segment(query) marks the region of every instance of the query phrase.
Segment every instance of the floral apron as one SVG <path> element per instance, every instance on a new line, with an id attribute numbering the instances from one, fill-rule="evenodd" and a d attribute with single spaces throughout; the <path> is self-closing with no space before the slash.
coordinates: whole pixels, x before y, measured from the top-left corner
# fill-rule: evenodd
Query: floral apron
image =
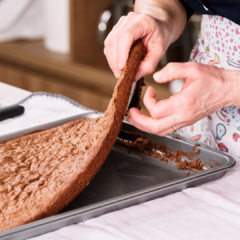
<path id="1" fill-rule="evenodd" d="M 192 51 L 190 57 L 190 61 L 205 64 L 214 65 L 217 67 L 229 70 L 240 70 L 240 26 L 233 22 L 223 17 L 207 15 L 203 15 L 201 26 L 201 28 L 197 42 Z M 179 133 L 194 140 L 201 142 L 220 150 L 234 155 L 240 157 L 240 106 L 231 106 L 222 109 L 219 111 L 201 120 L 190 126 L 179 129 Z M 239 73 L 239 82 L 240 80 L 240 71 Z"/>

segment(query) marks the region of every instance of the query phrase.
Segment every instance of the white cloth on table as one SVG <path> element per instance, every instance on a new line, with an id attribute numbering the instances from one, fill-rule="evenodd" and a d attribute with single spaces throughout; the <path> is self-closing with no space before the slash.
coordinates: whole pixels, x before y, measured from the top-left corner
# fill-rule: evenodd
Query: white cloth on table
<path id="1" fill-rule="evenodd" d="M 68 117 L 92 111 L 93 110 L 88 109 L 77 103 L 63 96 L 56 94 L 52 94 L 41 92 L 36 92 L 31 95 L 24 100 L 20 102 L 20 106 L 24 106 L 25 110 L 24 114 L 17 117 L 12 118 L 5 120 L 0 123 L 0 135 L 1 135 L 28 128 Z"/>

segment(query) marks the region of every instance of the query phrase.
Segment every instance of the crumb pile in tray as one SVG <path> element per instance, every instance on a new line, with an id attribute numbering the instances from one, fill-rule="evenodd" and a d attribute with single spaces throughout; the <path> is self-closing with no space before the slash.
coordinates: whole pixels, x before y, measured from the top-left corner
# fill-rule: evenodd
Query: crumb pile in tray
<path id="1" fill-rule="evenodd" d="M 206 167 L 206 163 L 204 163 L 199 159 L 195 159 L 201 152 L 199 148 L 196 152 L 195 148 L 201 145 L 195 144 L 193 147 L 192 152 L 188 152 L 180 150 L 173 152 L 169 149 L 167 145 L 158 143 L 157 142 L 153 142 L 148 138 L 142 134 L 129 132 L 121 130 L 116 141 L 120 144 L 125 146 L 129 148 L 143 153 L 149 156 L 151 156 L 167 163 L 172 162 L 176 163 L 176 167 L 180 169 L 185 170 L 199 171 L 204 170 L 204 167 Z M 208 166 L 210 167 L 214 167 L 220 164 L 215 161 L 211 160 L 214 164 Z M 179 137 L 175 139 L 179 139 Z"/>
<path id="2" fill-rule="evenodd" d="M 78 195 L 89 183 L 100 168 L 107 157 L 119 133 L 126 110 L 132 84 L 140 61 L 144 58 L 146 50 L 139 39 L 133 46 L 129 54 L 129 58 L 125 67 L 115 87 L 113 95 L 108 107 L 103 117 L 95 119 L 80 119 L 49 130 L 34 133 L 4 142 L 0 143 L 0 232 L 36 220 L 56 214 Z"/>

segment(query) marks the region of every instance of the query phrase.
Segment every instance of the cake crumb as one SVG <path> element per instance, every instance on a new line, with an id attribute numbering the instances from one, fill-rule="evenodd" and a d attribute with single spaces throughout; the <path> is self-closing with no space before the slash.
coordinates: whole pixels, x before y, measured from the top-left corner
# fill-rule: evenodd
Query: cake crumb
<path id="1" fill-rule="evenodd" d="M 193 147 L 192 151 L 194 152 L 196 147 L 201 146 L 200 144 L 196 143 Z"/>
<path id="2" fill-rule="evenodd" d="M 189 170 L 194 172 L 201 171 L 206 169 L 206 162 L 204 163 L 199 159 L 196 160 L 196 156 L 198 156 L 201 152 L 199 148 L 198 151 L 194 152 L 196 147 L 201 145 L 197 143 L 193 147 L 192 152 L 188 152 L 180 150 L 173 152 L 169 149 L 167 145 L 155 142 L 151 142 L 151 140 L 141 134 L 129 132 L 121 130 L 121 131 L 117 139 L 117 142 L 122 145 L 126 146 L 131 149 L 135 150 L 158 159 L 167 163 L 176 162 L 176 167 L 182 170 Z M 215 166 L 219 164 L 215 160 L 211 160 L 215 165 Z"/>
<path id="3" fill-rule="evenodd" d="M 172 136 L 172 138 L 177 140 L 181 140 L 182 139 L 178 136 Z"/>

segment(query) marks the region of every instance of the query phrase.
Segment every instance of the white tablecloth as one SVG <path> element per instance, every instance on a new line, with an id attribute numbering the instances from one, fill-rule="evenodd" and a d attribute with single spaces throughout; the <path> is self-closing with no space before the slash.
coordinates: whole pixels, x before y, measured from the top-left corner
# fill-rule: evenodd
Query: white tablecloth
<path id="1" fill-rule="evenodd" d="M 132 240 L 140 239 L 189 240 L 208 239 L 215 240 L 240 240 L 240 170 L 239 159 L 236 159 L 237 163 L 233 169 L 228 172 L 224 177 L 218 180 L 198 187 L 185 189 L 181 192 L 176 193 L 141 204 L 121 210 L 117 211 L 74 225 L 68 226 L 58 230 L 30 239 L 39 240 L 53 240 L 57 239 L 68 240 L 79 239 L 77 240 L 96 239 L 113 240 L 117 239 Z M 1 91 L 4 91 L 0 83 L 0 104 L 1 102 Z M 75 109 L 77 114 L 80 110 Z"/>

